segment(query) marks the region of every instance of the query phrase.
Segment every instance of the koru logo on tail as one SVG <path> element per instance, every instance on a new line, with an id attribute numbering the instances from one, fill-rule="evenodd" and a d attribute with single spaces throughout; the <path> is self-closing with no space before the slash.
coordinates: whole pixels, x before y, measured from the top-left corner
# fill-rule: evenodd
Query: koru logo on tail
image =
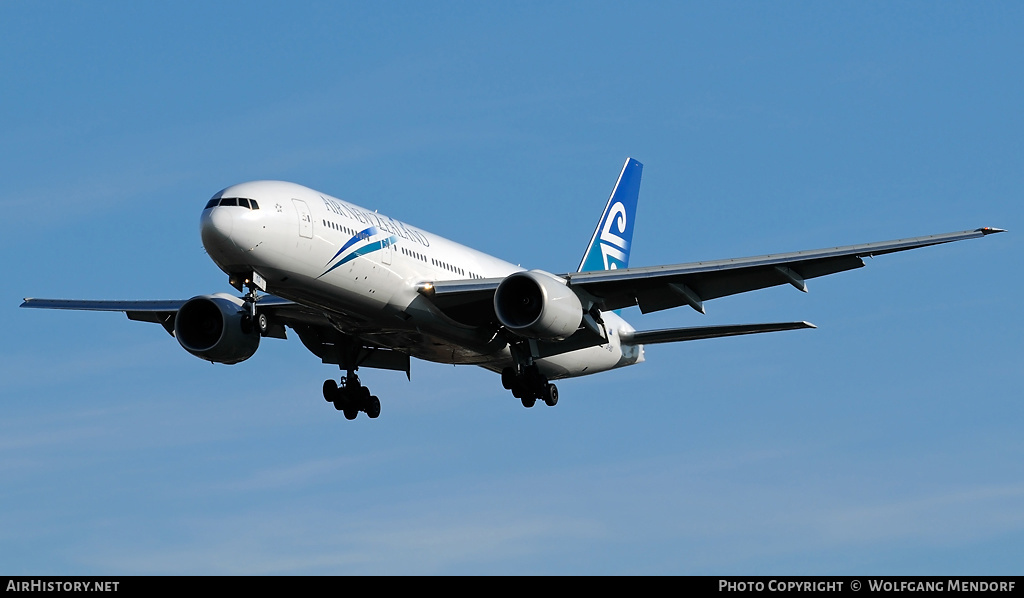
<path id="1" fill-rule="evenodd" d="M 621 202 L 616 202 L 610 208 L 600 234 L 600 244 L 605 270 L 617 269 L 621 265 L 626 265 L 628 258 L 629 242 L 620 235 L 626 233 L 627 227 L 627 210 Z M 612 231 L 613 225 L 617 233 Z"/>

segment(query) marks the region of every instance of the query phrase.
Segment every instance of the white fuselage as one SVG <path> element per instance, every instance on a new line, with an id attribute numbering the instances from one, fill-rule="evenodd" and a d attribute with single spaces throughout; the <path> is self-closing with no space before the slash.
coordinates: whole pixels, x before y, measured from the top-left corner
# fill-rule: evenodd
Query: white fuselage
<path id="1" fill-rule="evenodd" d="M 377 213 L 296 184 L 277 181 L 257 181 L 227 187 L 213 198 L 245 198 L 256 201 L 258 208 L 217 204 L 204 210 L 200 221 L 203 245 L 216 264 L 229 275 L 249 277 L 254 271 L 265 279 L 267 292 L 327 312 L 340 331 L 355 335 L 371 343 L 396 349 L 421 359 L 443 363 L 474 364 L 496 371 L 514 363 L 507 342 L 489 326 L 466 325 L 445 315 L 417 290 L 425 283 L 444 280 L 500 279 L 523 268 Z M 643 346 L 619 344 L 620 335 L 634 330 L 614 312 L 603 313 L 608 343 L 538 360 L 539 370 L 552 380 L 590 374 L 643 361 Z"/>

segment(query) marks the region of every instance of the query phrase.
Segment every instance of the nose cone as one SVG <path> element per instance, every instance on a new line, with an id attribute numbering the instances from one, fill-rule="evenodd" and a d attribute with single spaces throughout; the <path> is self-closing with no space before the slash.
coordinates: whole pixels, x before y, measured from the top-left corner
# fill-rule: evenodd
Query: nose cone
<path id="1" fill-rule="evenodd" d="M 221 207 L 215 207 L 203 212 L 200 225 L 202 242 L 207 251 L 212 254 L 215 250 L 233 248 L 231 237 L 233 229 L 233 210 Z"/>
<path id="2" fill-rule="evenodd" d="M 235 224 L 237 208 L 229 207 L 214 207 L 204 211 L 200 223 L 201 240 L 206 251 L 212 260 L 225 272 L 231 273 L 237 270 L 242 261 L 242 257 L 233 239 Z"/>

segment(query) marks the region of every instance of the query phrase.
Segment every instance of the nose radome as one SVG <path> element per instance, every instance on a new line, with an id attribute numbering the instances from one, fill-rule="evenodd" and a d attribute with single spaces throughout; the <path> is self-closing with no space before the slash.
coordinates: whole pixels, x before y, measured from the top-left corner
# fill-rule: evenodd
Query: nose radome
<path id="1" fill-rule="evenodd" d="M 225 208 L 214 208 L 209 215 L 210 223 L 214 230 L 225 237 L 230 236 L 233 228 L 233 210 Z"/>
<path id="2" fill-rule="evenodd" d="M 232 244 L 231 237 L 233 226 L 234 217 L 230 208 L 220 207 L 215 207 L 205 212 L 201 219 L 201 237 L 204 247 L 210 252 L 230 248 Z"/>

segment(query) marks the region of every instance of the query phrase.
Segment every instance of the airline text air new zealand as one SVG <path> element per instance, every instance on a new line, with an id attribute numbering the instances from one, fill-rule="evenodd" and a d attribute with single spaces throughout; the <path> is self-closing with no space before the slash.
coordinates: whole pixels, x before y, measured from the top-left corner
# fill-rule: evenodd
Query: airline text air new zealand
<path id="1" fill-rule="evenodd" d="M 453 364 L 475 364 L 500 374 L 503 386 L 529 408 L 539 399 L 553 407 L 559 399 L 554 380 L 592 374 L 643 362 L 645 345 L 814 327 L 806 321 L 708 326 L 636 331 L 617 311 L 635 305 L 644 313 L 687 305 L 702 314 L 707 300 L 784 284 L 806 291 L 806 279 L 863 267 L 863 258 L 988 235 L 1001 229 L 986 228 L 819 250 L 663 266 L 628 267 L 643 165 L 627 158 L 577 271 L 558 274 L 526 269 L 297 184 L 275 181 L 256 181 L 231 186 L 215 194 L 205 206 L 199 224 L 205 250 L 242 296 L 219 293 L 169 301 L 109 301 L 26 299 L 22 307 L 126 312 L 128 319 L 159 323 L 191 354 L 214 363 L 235 364 L 252 357 L 264 336 L 284 339 L 289 326 L 308 349 L 325 363 L 338 365 L 345 376 L 324 382 L 323 397 L 351 420 L 361 411 L 376 419 L 381 403 L 357 377 L 357 368 L 378 368 L 410 372 L 410 358 Z"/>

